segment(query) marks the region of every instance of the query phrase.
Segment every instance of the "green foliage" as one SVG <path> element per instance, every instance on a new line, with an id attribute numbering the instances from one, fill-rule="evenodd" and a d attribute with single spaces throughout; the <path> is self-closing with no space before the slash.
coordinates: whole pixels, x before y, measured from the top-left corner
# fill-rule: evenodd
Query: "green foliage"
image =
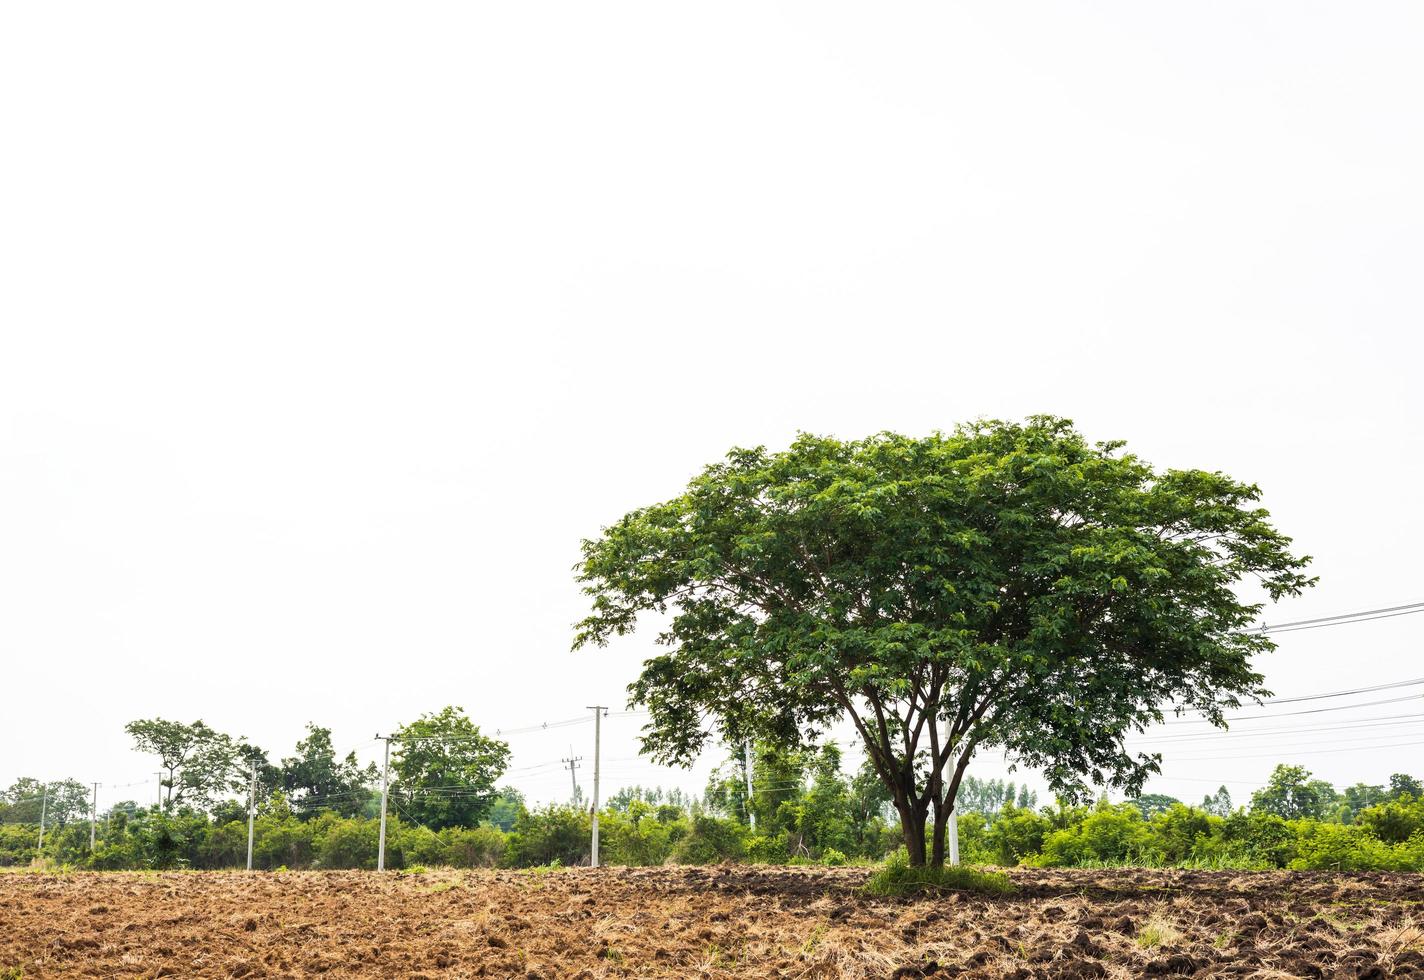
<path id="1" fill-rule="evenodd" d="M 435 829 L 452 826 L 475 826 L 491 809 L 496 796 L 495 784 L 508 766 L 509 751 L 508 744 L 482 735 L 460 707 L 448 706 L 437 713 L 423 714 L 419 720 L 396 729 L 391 763 L 397 777 L 392 792 L 400 809 L 412 819 Z"/>
<path id="2" fill-rule="evenodd" d="M 1225 817 L 1231 814 L 1233 810 L 1232 797 L 1224 784 L 1214 794 L 1210 794 L 1204 797 L 1201 809 L 1212 816 Z"/>
<path id="3" fill-rule="evenodd" d="M 187 724 L 155 718 L 134 721 L 125 726 L 138 751 L 156 755 L 166 776 L 160 783 L 165 792 L 164 807 L 170 811 L 184 806 L 206 810 L 225 794 L 240 791 L 245 784 L 243 771 L 244 757 L 239 750 L 240 742 L 211 728 L 200 720 Z"/>
<path id="4" fill-rule="evenodd" d="M 1310 822 L 1301 828 L 1302 832 L 1295 849 L 1297 855 L 1289 864 L 1290 868 L 1300 870 L 1415 870 L 1410 861 L 1412 856 L 1408 848 L 1395 847 L 1373 836 L 1362 827 Z"/>
<path id="5" fill-rule="evenodd" d="M 879 778 L 894 792 L 912 862 L 924 861 L 926 814 L 946 806 L 938 774 L 946 763 L 957 777 L 977 747 L 1000 746 L 1045 775 L 1055 793 L 1080 800 L 1100 781 L 1135 792 L 1158 767 L 1158 759 L 1125 750 L 1122 736 L 1161 720 L 1164 710 L 1189 706 L 1219 724 L 1225 710 L 1264 692 L 1250 658 L 1273 647 L 1269 637 L 1252 628 L 1261 607 L 1240 601 L 1234 585 L 1250 576 L 1273 598 L 1295 594 L 1312 582 L 1257 502 L 1259 490 L 1214 472 L 1155 470 L 1114 443 L 1089 443 L 1061 418 L 1036 417 L 1023 424 L 981 422 L 918 440 L 888 433 L 849 442 L 803 435 L 785 452 L 739 448 L 692 480 L 682 496 L 629 513 L 584 546 L 580 574 L 593 609 L 577 628 L 576 648 L 634 631 L 643 613 L 669 614 L 661 640 L 673 649 L 649 660 L 630 692 L 651 713 L 643 748 L 661 762 L 687 762 L 714 736 L 734 745 L 753 738 L 793 749 L 847 716 L 858 725 Z"/>
<path id="6" fill-rule="evenodd" d="M 1173 797 L 1160 794 L 1141 794 L 1127 801 L 1133 805 L 1140 811 L 1145 818 L 1150 818 L 1160 813 L 1164 813 L 1174 806 L 1181 806 L 1181 801 Z"/>
<path id="7" fill-rule="evenodd" d="M 1039 813 L 1029 810 L 1021 810 L 1016 807 L 1006 807 L 990 827 L 987 835 L 987 846 L 993 850 L 995 863 L 1003 865 L 1016 865 L 1042 852 L 1045 837 L 1051 832 L 1052 826 L 1048 819 Z"/>
<path id="8" fill-rule="evenodd" d="M 988 816 L 997 815 L 1004 806 L 1016 806 L 1021 809 L 1031 809 L 1037 805 L 1037 793 L 1025 785 L 1016 787 L 1015 782 L 998 779 L 981 780 L 972 775 L 965 775 L 960 784 L 956 797 L 956 810 L 961 813 L 979 813 Z"/>
<path id="9" fill-rule="evenodd" d="M 1401 844 L 1424 831 L 1424 799 L 1418 799 L 1404 791 L 1398 798 L 1362 810 L 1357 816 L 1357 823 L 1368 833 L 1387 844 Z"/>
<path id="10" fill-rule="evenodd" d="M 519 817 L 527 811 L 525 797 L 520 791 L 511 787 L 503 787 L 497 790 L 485 817 L 485 821 L 497 829 L 507 832 L 512 830 Z"/>
<path id="11" fill-rule="evenodd" d="M 514 832 L 509 843 L 509 850 L 515 866 L 540 866 L 557 862 L 565 867 L 588 863 L 590 850 L 590 818 L 583 810 L 568 806 L 550 805 L 523 814 L 516 822 Z"/>
<path id="12" fill-rule="evenodd" d="M 1303 767 L 1283 764 L 1275 768 L 1266 786 L 1252 795 L 1252 810 L 1274 814 L 1288 820 L 1306 818 L 1319 820 L 1325 817 L 1336 796 L 1334 789 L 1327 783 L 1311 779 L 1311 773 Z"/>
<path id="13" fill-rule="evenodd" d="M 744 859 L 746 855 L 743 826 L 735 821 L 709 816 L 693 817 L 691 830 L 677 842 L 669 858 L 675 864 L 701 865 Z"/>
<path id="14" fill-rule="evenodd" d="M 303 817 L 310 818 L 323 811 L 331 811 L 346 816 L 354 816 L 363 812 L 372 795 L 370 790 L 380 775 L 374 763 L 361 768 L 353 751 L 341 760 L 337 760 L 329 729 L 308 722 L 306 737 L 297 742 L 295 755 L 282 760 L 278 779 L 282 789 Z"/>
<path id="15" fill-rule="evenodd" d="M 895 852 L 870 878 L 863 887 L 864 893 L 876 897 L 892 897 L 942 891 L 963 891 L 994 896 L 1011 895 L 1016 889 L 1008 876 L 1000 872 L 985 871 L 968 865 L 942 867 L 918 866 L 912 864 L 906 851 L 902 849 Z"/>
<path id="16" fill-rule="evenodd" d="M 1139 809 L 1131 804 L 1113 805 L 1099 804 L 1086 818 L 1069 828 L 1053 832 L 1045 839 L 1039 863 L 1052 867 L 1074 866 L 1089 863 L 1124 863 L 1149 857 L 1152 853 L 1153 835 Z"/>

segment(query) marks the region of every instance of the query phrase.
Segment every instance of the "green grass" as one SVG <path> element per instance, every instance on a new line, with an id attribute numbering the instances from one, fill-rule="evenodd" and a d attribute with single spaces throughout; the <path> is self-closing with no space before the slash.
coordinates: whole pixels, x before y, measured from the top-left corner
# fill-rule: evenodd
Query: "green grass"
<path id="1" fill-rule="evenodd" d="M 944 891 L 961 891 L 997 896 L 1012 894 L 1016 889 L 1007 875 L 964 865 L 940 867 L 910 865 L 907 855 L 903 849 L 891 856 L 880 869 L 869 878 L 863 887 L 864 893 L 874 897 L 893 897 L 916 893 Z"/>

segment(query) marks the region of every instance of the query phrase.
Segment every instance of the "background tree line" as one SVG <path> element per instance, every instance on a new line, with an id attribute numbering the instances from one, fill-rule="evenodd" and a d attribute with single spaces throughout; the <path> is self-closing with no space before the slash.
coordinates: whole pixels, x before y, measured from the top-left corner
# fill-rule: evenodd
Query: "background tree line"
<path id="1" fill-rule="evenodd" d="M 99 815 L 94 852 L 89 851 L 89 787 L 70 778 L 48 784 L 22 777 L 0 794 L 0 864 L 24 864 L 39 858 L 74 866 L 100 868 L 232 868 L 246 861 L 247 789 L 255 767 L 261 788 L 255 823 L 255 864 L 266 869 L 374 867 L 378 835 L 379 771 L 333 749 L 330 730 L 311 724 L 291 755 L 273 763 L 264 751 L 204 726 L 149 719 L 127 725 L 136 746 L 159 757 L 164 772 L 161 804 L 120 802 Z M 1397 773 L 1384 785 L 1356 784 L 1339 791 L 1300 766 L 1280 765 L 1245 807 L 1237 808 L 1224 786 L 1194 806 L 1161 794 L 1145 794 L 1119 804 L 1041 806 L 1029 787 L 966 776 L 959 789 L 956 809 L 963 860 L 980 864 L 1074 866 L 1116 864 L 1424 870 L 1424 787 L 1415 777 Z M 880 860 L 902 843 L 897 817 L 883 781 L 867 765 L 847 773 L 837 746 L 791 748 L 760 742 L 753 748 L 749 794 L 745 756 L 737 752 L 713 772 L 702 795 L 653 787 L 625 787 L 609 798 L 600 813 L 603 860 L 609 864 L 643 865 L 732 861 L 839 864 Z M 532 809 L 518 790 L 497 784 L 508 769 L 509 747 L 483 734 L 459 708 L 448 707 L 395 730 L 388 840 L 389 866 L 520 867 L 588 862 L 590 814 L 585 806 L 557 804 Z M 36 851 L 42 797 L 47 826 L 43 856 Z"/>

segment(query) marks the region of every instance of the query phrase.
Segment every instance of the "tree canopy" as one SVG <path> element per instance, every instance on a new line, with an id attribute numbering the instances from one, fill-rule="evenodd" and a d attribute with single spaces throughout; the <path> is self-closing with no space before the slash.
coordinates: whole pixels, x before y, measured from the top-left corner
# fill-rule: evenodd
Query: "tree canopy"
<path id="1" fill-rule="evenodd" d="M 496 798 L 495 784 L 508 766 L 509 752 L 507 743 L 483 735 L 460 707 L 448 706 L 436 713 L 424 713 L 418 720 L 401 727 L 393 734 L 392 767 L 397 776 L 392 795 L 398 807 L 409 817 L 436 830 L 451 826 L 475 826 L 491 808 Z"/>
<path id="2" fill-rule="evenodd" d="M 715 736 L 737 745 L 750 737 L 790 746 L 813 740 L 845 718 L 855 725 L 898 813 L 912 862 L 925 861 L 927 814 L 934 813 L 932 861 L 942 861 L 944 828 L 967 763 L 977 749 L 1000 746 L 1018 762 L 1041 770 L 1054 791 L 1067 799 L 1086 799 L 1099 784 L 1137 793 L 1159 766 L 1158 756 L 1129 750 L 1124 738 L 1182 709 L 1222 725 L 1225 711 L 1266 693 L 1251 658 L 1274 645 L 1253 626 L 1262 606 L 1237 594 L 1248 578 L 1271 600 L 1300 592 L 1312 582 L 1258 502 L 1259 488 L 1206 470 L 1157 470 L 1113 442 L 1090 443 L 1066 420 L 1044 416 L 1021 423 L 979 422 L 922 438 L 885 433 L 853 442 L 802 434 L 786 452 L 736 448 L 671 500 L 634 510 L 585 544 L 578 572 L 593 609 L 577 627 L 574 648 L 630 633 L 647 612 L 663 616 L 660 642 L 671 649 L 649 660 L 630 690 L 630 702 L 650 709 L 643 748 L 661 762 L 688 763 Z"/>
<path id="3" fill-rule="evenodd" d="M 228 793 L 238 791 L 244 784 L 242 768 L 251 761 L 243 752 L 242 742 L 213 729 L 200 720 L 190 724 L 155 718 L 132 721 L 125 727 L 138 750 L 158 756 L 166 776 L 161 779 L 166 807 L 173 808 L 185 805 L 205 810 Z"/>
<path id="4" fill-rule="evenodd" d="M 371 796 L 370 786 L 379 778 L 375 764 L 361 767 L 353 750 L 343 759 L 338 759 L 333 746 L 331 730 L 308 722 L 306 737 L 295 744 L 296 756 L 283 759 L 278 775 L 279 785 L 303 811 L 304 815 L 312 816 L 325 808 L 349 816 L 362 812 Z"/>

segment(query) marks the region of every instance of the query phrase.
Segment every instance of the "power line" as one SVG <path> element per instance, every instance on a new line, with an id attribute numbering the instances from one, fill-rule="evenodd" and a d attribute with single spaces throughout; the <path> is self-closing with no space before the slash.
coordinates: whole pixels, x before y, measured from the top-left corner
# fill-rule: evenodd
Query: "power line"
<path id="1" fill-rule="evenodd" d="M 1248 729 L 1243 731 L 1213 730 L 1133 739 L 1134 743 L 1175 743 L 1257 736 L 1262 735 L 1294 735 L 1330 732 L 1362 728 L 1390 727 L 1403 724 L 1416 724 L 1424 721 L 1424 714 L 1415 713 L 1375 717 L 1370 719 L 1351 720 L 1310 728 L 1290 728 Z"/>
<path id="2" fill-rule="evenodd" d="M 1424 602 L 1421 602 L 1336 615 L 1263 626 L 1257 631 L 1265 633 L 1283 631 L 1293 631 L 1300 628 L 1317 628 L 1382 618 L 1392 618 L 1396 615 L 1409 615 L 1424 612 Z"/>
<path id="3" fill-rule="evenodd" d="M 1365 707 L 1414 701 L 1420 701 L 1423 695 L 1411 695 L 1403 697 L 1364 702 L 1273 714 L 1236 716 L 1226 718 L 1225 721 L 1236 721 L 1269 719 L 1355 709 Z M 1193 724 L 1211 724 L 1210 719 L 1178 719 L 1162 723 L 1168 725 Z"/>

